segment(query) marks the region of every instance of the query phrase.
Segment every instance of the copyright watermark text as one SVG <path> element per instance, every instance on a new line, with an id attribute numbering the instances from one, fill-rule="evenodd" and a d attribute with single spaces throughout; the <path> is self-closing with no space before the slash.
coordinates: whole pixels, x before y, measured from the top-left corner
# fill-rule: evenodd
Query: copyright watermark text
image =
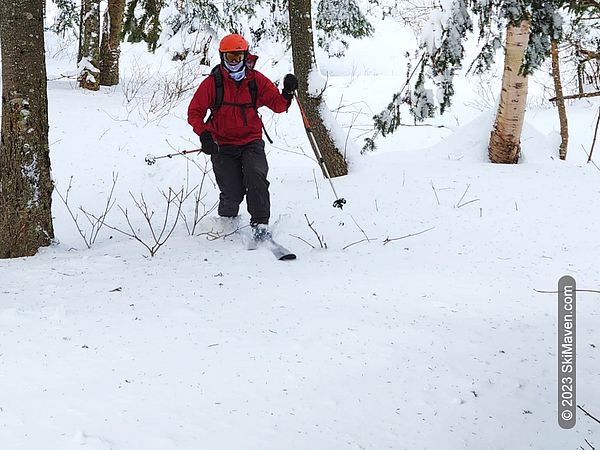
<path id="1" fill-rule="evenodd" d="M 567 429 L 574 428 L 576 421 L 576 283 L 574 278 L 570 276 L 562 276 L 558 284 L 558 422 L 561 428 Z"/>

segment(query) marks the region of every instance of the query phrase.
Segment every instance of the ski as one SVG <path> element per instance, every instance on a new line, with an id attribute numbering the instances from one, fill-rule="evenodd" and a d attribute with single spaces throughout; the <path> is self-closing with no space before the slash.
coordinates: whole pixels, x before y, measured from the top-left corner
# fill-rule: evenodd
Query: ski
<path id="1" fill-rule="evenodd" d="M 263 242 L 267 247 L 273 254 L 278 260 L 292 260 L 296 259 L 296 255 L 280 244 L 275 241 L 271 238 Z"/>
<path id="2" fill-rule="evenodd" d="M 275 257 L 279 260 L 292 260 L 296 259 L 296 255 L 289 250 L 285 247 L 274 240 L 275 239 L 270 238 L 260 241 L 260 240 L 249 238 L 247 245 L 247 250 L 253 250 L 257 249 L 260 245 L 265 247 L 271 251 Z"/>
<path id="3" fill-rule="evenodd" d="M 247 242 L 246 246 L 247 250 L 256 250 L 258 247 L 258 240 L 251 238 L 253 237 L 248 236 L 247 238 Z"/>

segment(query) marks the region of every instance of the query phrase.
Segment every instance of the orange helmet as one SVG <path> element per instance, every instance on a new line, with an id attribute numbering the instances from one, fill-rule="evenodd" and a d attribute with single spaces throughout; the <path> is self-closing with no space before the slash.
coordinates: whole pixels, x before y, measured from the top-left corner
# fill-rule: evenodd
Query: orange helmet
<path id="1" fill-rule="evenodd" d="M 237 34 L 229 34 L 223 38 L 220 42 L 219 48 L 219 52 L 223 53 L 226 52 L 231 52 L 248 51 L 249 46 L 247 42 L 241 35 Z"/>

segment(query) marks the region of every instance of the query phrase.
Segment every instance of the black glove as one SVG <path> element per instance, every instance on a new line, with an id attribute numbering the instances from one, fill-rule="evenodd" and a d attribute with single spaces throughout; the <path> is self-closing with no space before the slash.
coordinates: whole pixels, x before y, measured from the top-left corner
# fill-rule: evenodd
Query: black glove
<path id="1" fill-rule="evenodd" d="M 200 136 L 201 147 L 201 151 L 206 154 L 212 155 L 218 153 L 219 149 L 218 145 L 213 138 L 211 133 L 208 131 L 204 131 Z"/>
<path id="2" fill-rule="evenodd" d="M 283 82 L 283 86 L 282 95 L 288 100 L 292 100 L 294 93 L 298 88 L 298 80 L 296 76 L 292 74 L 287 74 L 284 78 Z"/>

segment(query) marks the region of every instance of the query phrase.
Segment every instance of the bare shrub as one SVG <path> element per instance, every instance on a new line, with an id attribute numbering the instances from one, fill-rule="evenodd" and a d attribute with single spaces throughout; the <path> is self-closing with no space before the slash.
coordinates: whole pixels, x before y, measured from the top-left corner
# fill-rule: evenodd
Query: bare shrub
<path id="1" fill-rule="evenodd" d="M 209 164 L 209 159 L 205 156 L 203 164 L 199 162 L 193 157 L 184 156 L 187 162 L 186 169 L 186 179 L 184 191 L 186 199 L 193 194 L 193 209 L 191 214 L 187 214 L 182 208 L 180 214 L 189 235 L 195 235 L 199 223 L 216 209 L 218 205 L 218 201 L 214 202 L 210 205 L 205 201 L 208 194 L 205 190 L 206 184 L 211 183 L 213 187 L 216 187 L 216 182 L 211 178 L 210 174 L 211 170 Z M 200 183 L 190 189 L 190 181 L 191 177 L 190 168 L 190 164 L 196 167 L 200 173 Z"/>
<path id="2" fill-rule="evenodd" d="M 122 85 L 123 94 L 125 98 L 125 106 L 129 114 L 135 111 L 144 120 L 148 123 L 158 122 L 169 114 L 189 92 L 196 89 L 199 83 L 201 66 L 198 61 L 199 58 L 189 58 L 177 62 L 177 68 L 174 72 L 164 73 L 154 72 L 150 65 L 144 64 L 137 60 L 132 63 L 131 77 L 125 79 Z"/>
<path id="3" fill-rule="evenodd" d="M 148 230 L 144 236 L 141 230 L 133 226 L 128 209 L 118 205 L 119 210 L 122 212 L 127 224 L 127 229 L 123 229 L 105 223 L 105 226 L 137 241 L 147 249 L 152 258 L 171 236 L 178 222 L 181 212 L 182 206 L 186 199 L 183 188 L 177 192 L 169 188 L 167 193 L 161 191 L 166 203 L 165 213 L 160 217 L 155 220 L 155 211 L 149 207 L 144 198 L 143 193 L 138 200 L 130 191 L 130 195 L 137 210 L 144 220 Z"/>
<path id="4" fill-rule="evenodd" d="M 113 197 L 114 191 L 118 177 L 118 173 L 113 173 L 112 177 L 113 179 L 112 185 L 103 210 L 96 216 L 85 211 L 82 206 L 77 207 L 84 215 L 88 223 L 87 225 L 82 225 L 79 220 L 79 216 L 74 212 L 69 203 L 69 196 L 72 186 L 73 177 L 70 178 L 69 185 L 64 196 L 56 189 L 57 194 L 61 199 L 67 210 L 85 244 L 88 249 L 94 244 L 102 227 L 104 226 L 106 217 L 113 207 L 115 203 Z"/>

